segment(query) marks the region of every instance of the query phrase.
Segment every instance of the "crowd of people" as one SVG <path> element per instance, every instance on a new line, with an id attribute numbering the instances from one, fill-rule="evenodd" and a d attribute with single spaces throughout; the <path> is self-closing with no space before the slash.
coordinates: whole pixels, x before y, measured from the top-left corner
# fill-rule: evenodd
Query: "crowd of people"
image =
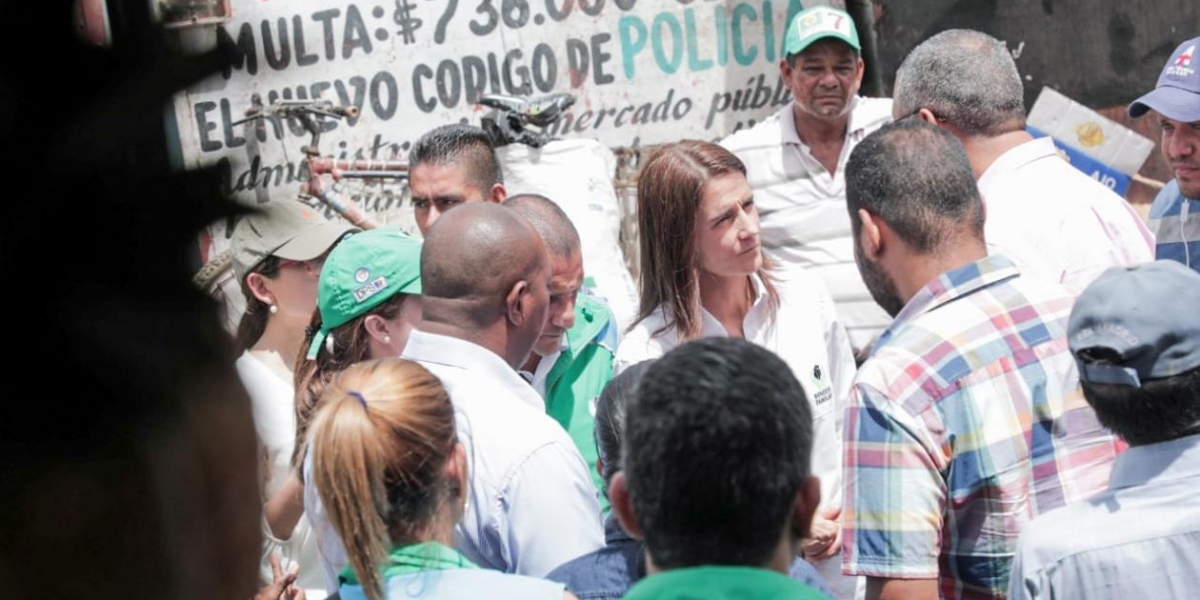
<path id="1" fill-rule="evenodd" d="M 1200 247 L 1200 221 L 1187 206 L 1200 198 L 1200 78 L 1192 59 L 1199 37 L 1177 47 L 1154 89 L 1129 105 L 1135 119 L 1153 110 L 1175 178 L 1155 202 L 1148 226 L 1122 197 L 1063 161 L 1050 138 L 1036 138 L 1026 130 L 1023 83 L 1006 44 L 978 31 L 949 29 L 922 42 L 902 61 L 891 100 L 858 97 L 864 65 L 854 24 L 845 12 L 822 5 L 799 12 L 788 27 L 779 73 L 794 98 L 778 114 L 717 142 L 685 140 L 659 147 L 641 166 L 637 184 L 641 301 L 632 326 L 621 328 L 602 295 L 585 285 L 585 243 L 560 203 L 579 201 L 506 188 L 495 149 L 482 129 L 455 124 L 428 131 L 410 152 L 410 189 L 421 238 L 327 221 L 300 202 L 277 200 L 241 220 L 233 233 L 234 269 L 248 301 L 236 338 L 238 374 L 250 395 L 261 457 L 262 599 L 329 598 L 937 599 L 1189 597 L 1200 585 L 1200 438 L 1200 322 L 1187 307 L 1200 300 L 1200 278 L 1189 252 Z"/>

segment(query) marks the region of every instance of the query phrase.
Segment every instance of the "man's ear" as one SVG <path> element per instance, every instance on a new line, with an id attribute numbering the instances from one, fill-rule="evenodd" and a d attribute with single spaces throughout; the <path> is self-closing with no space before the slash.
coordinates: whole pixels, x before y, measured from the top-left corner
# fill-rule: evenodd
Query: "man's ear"
<path id="1" fill-rule="evenodd" d="M 779 72 L 782 79 L 786 82 L 791 75 L 793 69 L 785 57 L 780 59 L 779 66 Z"/>
<path id="2" fill-rule="evenodd" d="M 808 537 L 813 518 L 820 503 L 821 496 L 819 478 L 810 475 L 796 495 L 792 509 L 792 532 L 797 540 Z"/>
<path id="3" fill-rule="evenodd" d="M 526 317 L 524 312 L 525 304 L 528 300 L 529 288 L 528 282 L 524 280 L 520 280 L 512 287 L 506 297 L 506 315 L 510 323 L 516 327 L 522 326 Z"/>
<path id="4" fill-rule="evenodd" d="M 270 288 L 269 279 L 260 273 L 252 272 L 246 276 L 245 281 L 247 290 L 257 299 L 261 302 L 268 305 L 273 305 L 277 303 L 273 293 Z"/>
<path id="5" fill-rule="evenodd" d="M 864 256 L 876 261 L 883 250 L 884 243 L 882 229 L 886 225 L 876 216 L 864 209 L 858 209 L 858 215 L 861 225 L 861 233 L 858 239 Z"/>
<path id="6" fill-rule="evenodd" d="M 856 88 L 861 87 L 862 81 L 864 77 L 865 71 L 865 63 L 861 56 L 857 59 L 856 68 Z"/>
<path id="7" fill-rule="evenodd" d="M 506 187 L 501 183 L 495 183 L 491 188 L 486 200 L 497 203 L 502 203 L 507 197 Z"/>
<path id="8" fill-rule="evenodd" d="M 940 126 L 940 122 L 937 116 L 928 109 L 926 108 L 920 108 L 916 114 L 917 118 L 926 123 L 935 126 Z"/>
<path id="9" fill-rule="evenodd" d="M 630 494 L 624 480 L 624 472 L 615 473 L 608 489 L 608 496 L 612 507 L 623 529 L 633 538 L 637 540 L 644 540 L 644 534 L 637 522 L 632 506 Z"/>

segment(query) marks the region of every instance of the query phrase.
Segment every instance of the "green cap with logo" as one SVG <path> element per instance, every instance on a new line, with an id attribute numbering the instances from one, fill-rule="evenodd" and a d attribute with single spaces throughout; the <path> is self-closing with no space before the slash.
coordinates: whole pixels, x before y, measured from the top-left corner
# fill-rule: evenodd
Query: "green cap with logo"
<path id="1" fill-rule="evenodd" d="M 315 359 L 330 331 L 366 313 L 398 293 L 417 295 L 421 294 L 420 261 L 422 241 L 392 228 L 378 228 L 356 234 L 339 243 L 330 253 L 323 266 L 319 280 L 317 305 L 322 319 L 321 328 L 314 336 L 307 353 L 307 359 Z"/>
<path id="2" fill-rule="evenodd" d="M 784 48 L 785 56 L 799 54 L 813 43 L 821 39 L 830 38 L 840 40 L 851 46 L 856 52 L 861 51 L 859 40 L 853 20 L 846 12 L 827 6 L 815 6 L 802 11 L 795 16 L 790 24 L 786 33 Z"/>
<path id="3" fill-rule="evenodd" d="M 242 218 L 233 231 L 230 250 L 232 255 L 234 272 L 240 282 L 264 260 L 270 256 L 299 261 L 313 260 L 323 254 L 348 232 L 359 231 L 354 225 L 325 219 L 319 211 L 295 200 L 279 199 L 268 203 Z"/>

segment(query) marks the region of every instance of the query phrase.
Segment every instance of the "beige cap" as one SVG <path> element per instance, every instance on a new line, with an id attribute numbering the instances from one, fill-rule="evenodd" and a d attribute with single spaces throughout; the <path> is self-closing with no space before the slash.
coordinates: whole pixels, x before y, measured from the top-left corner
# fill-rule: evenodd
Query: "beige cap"
<path id="1" fill-rule="evenodd" d="M 278 199 L 257 208 L 257 212 L 244 216 L 234 229 L 231 244 L 234 271 L 239 282 L 266 258 L 273 255 L 283 259 L 301 261 L 314 259 L 325 253 L 346 233 L 359 230 L 352 225 L 328 220 L 316 210 L 298 201 L 289 199 Z"/>

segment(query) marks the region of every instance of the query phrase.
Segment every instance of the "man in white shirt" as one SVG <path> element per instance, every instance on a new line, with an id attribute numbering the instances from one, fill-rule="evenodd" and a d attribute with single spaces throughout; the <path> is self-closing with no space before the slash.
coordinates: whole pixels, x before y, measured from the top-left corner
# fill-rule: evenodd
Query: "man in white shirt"
<path id="1" fill-rule="evenodd" d="M 744 161 L 759 213 L 763 249 L 782 269 L 807 268 L 821 277 L 833 298 L 854 348 L 864 350 L 891 320 L 871 297 L 854 264 L 850 224 L 845 205 L 844 166 L 853 147 L 868 134 L 891 120 L 892 100 L 857 97 L 865 67 L 853 21 L 845 12 L 821 5 L 799 12 L 788 27 L 779 73 L 795 99 L 776 114 L 748 130 L 738 132 L 719 142 Z"/>
<path id="2" fill-rule="evenodd" d="M 1108 270 L 1081 294 L 1070 315 L 1067 340 L 1078 366 L 1084 396 L 1104 424 L 1131 446 L 1117 458 L 1106 490 L 1089 499 L 1046 513 L 1025 526 L 1019 540 L 1008 592 L 1009 599 L 1085 598 L 1089 600 L 1126 600 L 1130 598 L 1190 598 L 1200 589 L 1200 573 L 1195 564 L 1200 552 L 1200 429 L 1200 314 L 1191 308 L 1200 302 L 1200 274 L 1176 261 L 1160 260 L 1133 268 Z"/>
<path id="3" fill-rule="evenodd" d="M 914 48 L 897 71 L 893 110 L 896 119 L 917 118 L 950 131 L 964 143 L 986 207 L 985 235 L 989 253 L 1009 256 L 1024 275 L 1067 285 L 1078 293 L 1109 266 L 1133 266 L 1154 259 L 1154 238 L 1141 219 L 1120 196 L 1072 166 L 1059 155 L 1050 138 L 1034 138 L 1025 128 L 1024 90 L 1017 68 L 1004 43 L 983 33 L 970 30 L 950 30 L 938 34 Z"/>
<path id="4" fill-rule="evenodd" d="M 423 321 L 419 331 L 413 331 L 402 357 L 421 363 L 443 382 L 458 412 L 460 441 L 466 445 L 470 458 L 471 488 L 464 517 L 455 529 L 455 547 L 473 562 L 487 568 L 539 577 L 567 561 L 605 545 L 596 494 L 583 459 L 563 428 L 546 414 L 543 400 L 515 371 L 528 357 L 545 324 L 549 301 L 550 258 L 538 233 L 512 210 L 489 203 L 468 203 L 443 215 L 428 233 L 422 253 Z"/>

